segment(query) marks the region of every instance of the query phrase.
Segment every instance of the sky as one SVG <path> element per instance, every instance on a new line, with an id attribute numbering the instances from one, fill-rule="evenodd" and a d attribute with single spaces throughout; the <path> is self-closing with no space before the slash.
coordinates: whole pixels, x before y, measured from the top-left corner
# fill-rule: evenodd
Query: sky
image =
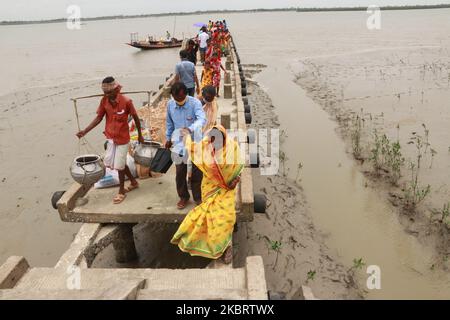
<path id="1" fill-rule="evenodd" d="M 271 8 L 298 7 L 335 7 L 342 6 L 346 7 L 357 6 L 382 5 L 435 4 L 450 4 L 450 0 L 225 0 L 221 1 L 193 0 L 166 0 L 162 1 L 148 0 L 0 0 L 1 9 L 0 12 L 0 21 L 25 20 L 36 20 L 62 18 L 69 16 L 66 12 L 67 8 L 71 5 L 79 5 L 82 17 L 99 17 L 97 16 L 144 14 L 172 12 L 187 12 L 201 10 L 238 9 Z"/>

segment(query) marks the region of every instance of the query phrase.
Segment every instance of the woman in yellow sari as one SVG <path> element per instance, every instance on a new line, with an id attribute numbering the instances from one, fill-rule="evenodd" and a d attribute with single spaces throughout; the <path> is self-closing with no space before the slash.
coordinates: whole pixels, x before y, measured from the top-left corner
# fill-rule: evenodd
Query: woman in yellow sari
<path id="1" fill-rule="evenodd" d="M 232 258 L 231 243 L 233 231 L 236 220 L 235 204 L 236 200 L 236 185 L 240 180 L 240 176 L 243 166 L 240 156 L 238 143 L 228 137 L 225 128 L 216 124 L 212 129 L 205 133 L 204 138 L 198 143 L 192 143 L 190 135 L 186 135 L 186 148 L 189 152 L 192 162 L 203 172 L 202 189 L 202 203 L 190 211 L 173 237 L 171 243 L 178 245 L 181 250 L 195 256 L 200 256 L 211 259 L 217 259 L 223 256 L 226 263 L 230 263 Z"/>

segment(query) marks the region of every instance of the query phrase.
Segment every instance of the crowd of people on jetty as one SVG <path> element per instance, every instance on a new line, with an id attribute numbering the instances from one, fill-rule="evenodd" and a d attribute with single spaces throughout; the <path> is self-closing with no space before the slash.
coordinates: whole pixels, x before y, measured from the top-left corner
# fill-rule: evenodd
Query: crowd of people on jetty
<path id="1" fill-rule="evenodd" d="M 194 85 L 196 85 L 198 95 L 205 86 L 212 85 L 216 90 L 216 94 L 219 98 L 219 92 L 221 76 L 221 70 L 225 71 L 222 62 L 222 56 L 228 56 L 231 36 L 227 28 L 226 20 L 223 21 L 209 22 L 207 26 L 203 26 L 198 34 L 195 38 L 189 40 L 186 48 L 180 52 L 180 57 L 182 61 L 190 62 L 197 66 L 198 52 L 200 55 L 200 61 L 203 66 L 200 83 L 194 83 L 195 76 L 191 73 L 185 74 L 184 70 L 180 70 L 179 64 L 176 69 L 176 74 L 184 77 L 181 80 L 188 86 L 190 96 L 194 96 Z M 186 63 L 182 63 L 183 67 L 186 66 Z M 187 67 L 193 68 L 188 63 Z"/>
<path id="2" fill-rule="evenodd" d="M 221 59 L 229 54 L 231 37 L 226 21 L 211 21 L 202 27 L 196 37 L 188 41 L 186 46 L 180 52 L 180 61 L 176 64 L 174 80 L 171 85 L 172 100 L 168 100 L 166 118 L 165 150 L 170 150 L 176 169 L 176 187 L 179 198 L 177 209 L 183 209 L 188 206 L 190 199 L 190 188 L 196 206 L 189 212 L 170 242 L 176 244 L 183 251 L 195 256 L 200 256 L 211 259 L 223 258 L 226 264 L 232 261 L 231 239 L 236 219 L 235 203 L 236 199 L 236 187 L 239 182 L 243 164 L 239 160 L 240 156 L 238 143 L 227 135 L 226 129 L 216 122 L 218 109 L 217 104 L 221 79 L 221 70 L 225 71 Z M 144 142 L 139 118 L 131 99 L 121 94 L 121 85 L 112 77 L 106 77 L 102 83 L 103 97 L 97 110 L 97 117 L 84 129 L 77 133 L 78 138 L 82 138 L 106 118 L 104 133 L 107 139 L 104 163 L 108 168 L 119 171 L 119 192 L 113 199 L 113 204 L 120 204 L 125 200 L 127 193 L 139 188 L 139 183 L 133 175 L 127 165 L 130 137 L 129 118 L 133 118 L 140 144 Z M 203 69 L 199 80 L 195 67 L 200 63 Z M 125 177 L 129 178 L 129 185 L 125 187 Z"/>

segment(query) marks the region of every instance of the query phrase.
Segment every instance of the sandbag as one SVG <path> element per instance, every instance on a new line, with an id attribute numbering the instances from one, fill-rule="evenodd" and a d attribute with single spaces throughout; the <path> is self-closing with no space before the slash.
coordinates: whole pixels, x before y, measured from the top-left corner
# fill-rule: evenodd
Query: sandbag
<path id="1" fill-rule="evenodd" d="M 109 168 L 106 168 L 106 172 L 104 177 L 94 184 L 94 188 L 96 189 L 100 189 L 117 186 L 120 184 L 119 178 L 117 170 L 113 170 Z M 132 155 L 127 154 L 127 166 L 128 166 L 133 177 L 137 177 L 137 173 L 136 166 L 134 160 L 131 156 Z M 127 178 L 125 175 L 125 179 L 127 180 Z"/>

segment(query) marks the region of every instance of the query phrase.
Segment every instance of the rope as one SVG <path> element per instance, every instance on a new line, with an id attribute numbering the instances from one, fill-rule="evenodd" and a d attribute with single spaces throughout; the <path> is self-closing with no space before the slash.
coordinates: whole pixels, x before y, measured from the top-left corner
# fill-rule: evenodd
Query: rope
<path id="1" fill-rule="evenodd" d="M 84 147 L 84 148 L 87 153 L 98 154 L 95 149 L 89 142 L 86 137 L 83 137 L 79 139 L 78 144 L 78 156 L 79 154 L 80 156 L 82 147 Z M 77 105 L 77 99 L 73 100 L 76 119 L 77 124 L 78 132 L 81 131 L 80 121 L 79 116 Z"/>

